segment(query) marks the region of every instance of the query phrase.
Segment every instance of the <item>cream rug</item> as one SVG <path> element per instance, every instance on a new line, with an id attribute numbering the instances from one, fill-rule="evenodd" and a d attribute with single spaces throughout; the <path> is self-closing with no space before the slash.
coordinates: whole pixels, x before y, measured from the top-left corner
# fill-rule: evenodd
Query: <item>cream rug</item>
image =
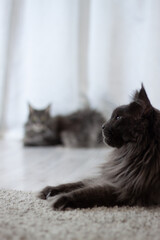
<path id="1" fill-rule="evenodd" d="M 82 210 L 69 210 L 64 212 L 54 211 L 50 208 L 47 202 L 42 200 L 36 199 L 35 194 L 11 190 L 0 190 L 0 240 L 18 240 L 16 239 L 24 240 L 75 240 L 124 240 L 152 240 L 150 239 L 159 240 L 160 238 L 160 208 L 135 208 L 126 207 L 120 208 L 116 207 L 112 208 L 98 208 Z"/>

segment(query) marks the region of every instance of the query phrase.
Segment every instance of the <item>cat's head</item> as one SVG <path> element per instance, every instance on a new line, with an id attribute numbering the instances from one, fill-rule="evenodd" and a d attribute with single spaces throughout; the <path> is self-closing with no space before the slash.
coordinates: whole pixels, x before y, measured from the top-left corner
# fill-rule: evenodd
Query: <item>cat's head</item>
<path id="1" fill-rule="evenodd" d="M 130 104 L 121 106 L 117 108 L 113 111 L 112 115 L 109 121 L 102 126 L 102 132 L 104 140 L 105 143 L 113 147 L 115 147 L 119 148 L 128 143 L 132 142 L 136 142 L 139 137 L 143 138 L 143 137 L 148 131 L 148 129 L 151 124 L 151 117 L 154 109 L 151 104 L 149 100 L 146 92 L 143 86 L 144 85 L 142 85 L 140 90 L 135 93 L 132 101 Z"/>
<path id="2" fill-rule="evenodd" d="M 50 111 L 51 105 L 49 105 L 44 109 L 38 110 L 34 108 L 29 104 L 28 103 L 29 113 L 29 119 L 30 123 L 37 124 L 45 125 L 48 121 L 50 118 Z"/>

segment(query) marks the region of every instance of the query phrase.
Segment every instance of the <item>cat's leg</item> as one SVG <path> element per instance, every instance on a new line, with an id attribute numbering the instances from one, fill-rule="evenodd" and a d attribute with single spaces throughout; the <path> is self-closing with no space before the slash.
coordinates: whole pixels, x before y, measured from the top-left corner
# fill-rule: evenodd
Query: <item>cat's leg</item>
<path id="1" fill-rule="evenodd" d="M 48 197 L 52 197 L 58 194 L 63 193 L 67 193 L 74 190 L 81 188 L 82 188 L 86 185 L 83 182 L 79 181 L 79 182 L 64 184 L 63 184 L 56 186 L 48 186 L 43 189 L 38 195 L 39 198 L 43 199 L 47 199 Z"/>
<path id="2" fill-rule="evenodd" d="M 76 190 L 66 194 L 63 194 L 54 199 L 53 200 L 52 205 L 53 209 L 64 210 L 67 208 L 73 208 L 71 209 L 80 208 L 91 208 L 95 206 L 113 206 L 122 204 L 123 203 L 118 203 L 116 193 L 115 193 L 113 188 L 106 186 L 101 186 L 103 187 L 97 186 L 93 187 L 85 187 L 81 189 Z"/>

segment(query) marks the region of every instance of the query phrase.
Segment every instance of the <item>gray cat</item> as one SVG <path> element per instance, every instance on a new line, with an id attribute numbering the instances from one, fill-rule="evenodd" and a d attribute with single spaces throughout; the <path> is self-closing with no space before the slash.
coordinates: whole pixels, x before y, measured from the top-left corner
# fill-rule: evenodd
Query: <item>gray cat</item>
<path id="1" fill-rule="evenodd" d="M 50 114 L 50 105 L 44 109 L 43 110 L 39 110 L 35 109 L 29 104 L 29 112 L 28 119 L 25 125 L 25 130 L 23 142 L 24 142 L 24 146 L 47 146 L 52 145 L 59 144 L 59 139 L 57 138 L 56 137 L 53 132 L 50 128 L 49 125 L 52 118 Z"/>
<path id="2" fill-rule="evenodd" d="M 105 120 L 101 113 L 98 112 L 89 108 L 82 110 L 77 111 L 71 114 L 64 116 L 60 115 L 55 117 L 51 117 L 50 112 L 50 106 L 43 110 L 39 110 L 33 109 L 29 104 L 29 115 L 27 123 L 25 125 L 25 129 L 24 146 L 35 146 L 54 145 L 61 144 L 67 147 L 96 147 L 104 145 L 102 140 L 101 127 Z"/>

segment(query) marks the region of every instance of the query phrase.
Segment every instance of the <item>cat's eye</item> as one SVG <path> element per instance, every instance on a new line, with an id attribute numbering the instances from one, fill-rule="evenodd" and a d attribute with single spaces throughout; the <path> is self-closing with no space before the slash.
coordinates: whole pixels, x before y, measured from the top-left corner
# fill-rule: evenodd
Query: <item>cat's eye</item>
<path id="1" fill-rule="evenodd" d="M 117 115 L 115 118 L 117 120 L 119 120 L 123 117 L 121 116 Z"/>
<path id="2" fill-rule="evenodd" d="M 37 121 L 37 117 L 36 116 L 32 116 L 32 122 L 36 123 Z"/>
<path id="3" fill-rule="evenodd" d="M 41 122 L 45 122 L 47 120 L 46 116 L 42 116 L 41 118 Z"/>

